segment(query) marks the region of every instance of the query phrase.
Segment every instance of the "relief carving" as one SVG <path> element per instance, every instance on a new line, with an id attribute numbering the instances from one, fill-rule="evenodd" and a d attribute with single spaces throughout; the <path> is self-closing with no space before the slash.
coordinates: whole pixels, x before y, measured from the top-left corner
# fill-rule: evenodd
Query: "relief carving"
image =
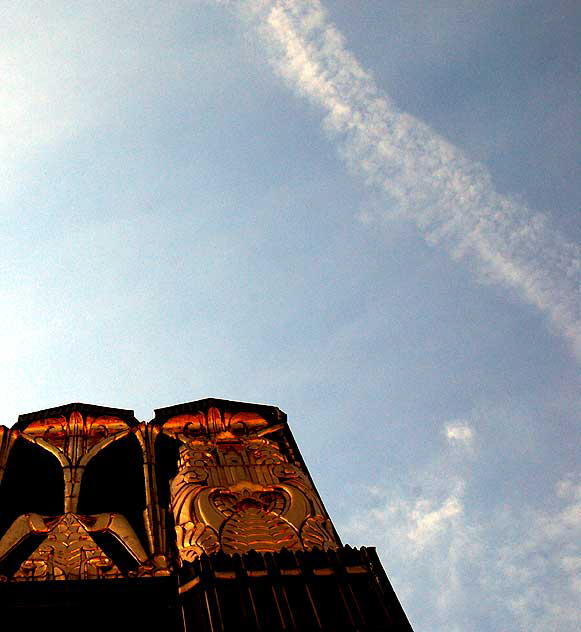
<path id="1" fill-rule="evenodd" d="M 213 406 L 207 414 L 179 415 L 164 424 L 164 432 L 181 440 L 178 474 L 170 483 L 172 512 L 174 516 L 178 550 L 182 561 L 192 561 L 203 553 L 210 554 L 221 550 L 227 553 L 243 553 L 251 550 L 275 552 L 285 548 L 295 550 L 310 549 L 316 546 L 325 549 L 338 546 L 331 524 L 309 479 L 297 464 L 289 462 L 275 440 L 267 436 L 281 429 L 282 425 L 272 426 L 263 418 L 252 413 L 223 414 Z"/>
<path id="2" fill-rule="evenodd" d="M 109 444 L 126 436 L 130 433 L 130 429 L 120 418 L 109 416 L 93 417 L 89 415 L 83 416 L 79 411 L 72 411 L 69 417 L 48 418 L 32 421 L 20 435 L 25 439 L 38 445 L 55 455 L 63 468 L 65 484 L 65 513 L 76 513 L 82 477 L 86 465 L 95 455 Z"/>
<path id="3" fill-rule="evenodd" d="M 21 565 L 12 577 L 13 581 L 62 580 L 106 578 L 115 578 L 124 576 L 115 564 L 95 542 L 91 534 L 96 533 L 111 533 L 141 565 L 146 562 L 147 556 L 132 528 L 123 516 L 109 513 L 86 516 L 67 513 L 61 516 L 48 517 L 37 514 L 25 514 L 16 519 L 12 525 L 0 540 L 0 561 L 9 554 L 30 535 L 46 536 L 44 540 L 30 556 Z"/>
<path id="4" fill-rule="evenodd" d="M 31 421 L 23 430 L 15 430 L 11 433 L 13 441 L 20 437 L 45 449 L 57 458 L 62 468 L 64 477 L 64 514 L 56 516 L 44 516 L 34 513 L 20 514 L 0 539 L 0 562 L 5 559 L 30 536 L 44 536 L 42 542 L 9 579 L 17 581 L 113 578 L 124 576 L 118 566 L 96 543 L 91 534 L 102 533 L 112 535 L 136 562 L 136 575 L 149 576 L 168 573 L 165 562 L 159 555 L 151 562 L 132 526 L 123 515 L 116 513 L 102 513 L 91 515 L 80 515 L 77 511 L 80 490 L 86 466 L 93 457 L 113 442 L 126 437 L 132 430 L 121 418 L 107 415 L 94 416 L 74 410 L 67 416 L 44 418 Z"/>
<path id="5" fill-rule="evenodd" d="M 228 410 L 238 406 L 234 402 L 202 404 L 208 410 L 179 406 L 180 415 L 160 416 L 159 423 L 142 424 L 114 409 L 75 404 L 27 415 L 17 428 L 0 429 L 0 483 L 4 469 L 10 467 L 6 490 L 16 488 L 8 458 L 15 441 L 26 440 L 53 454 L 61 465 L 64 482 L 64 511 L 58 503 L 63 491 L 51 491 L 56 499 L 47 505 L 25 506 L 13 501 L 15 519 L 0 539 L 0 565 L 7 581 L 21 582 L 28 581 L 111 578 L 131 576 L 149 577 L 171 574 L 171 564 L 196 560 L 201 554 L 263 552 L 338 548 L 339 542 L 319 497 L 295 449 L 282 414 L 277 409 L 255 406 L 252 410 L 265 411 L 266 418 L 257 412 Z M 110 506 L 104 506 L 96 480 L 101 463 L 87 469 L 90 460 L 113 443 L 134 434 L 142 452 L 124 452 L 133 439 L 119 443 L 115 464 L 127 454 L 130 467 L 142 467 L 145 489 L 128 495 L 127 513 L 147 544 L 147 552 L 129 521 L 119 513 L 79 514 L 95 510 L 124 508 L 125 496 L 120 495 Z M 171 446 L 173 442 L 155 443 L 162 433 L 180 442 L 177 473 L 170 482 L 170 505 L 160 502 L 157 489 L 159 472 L 169 472 L 173 449 L 159 454 L 172 454 L 158 469 L 156 446 Z M 173 514 L 178 558 L 173 560 L 166 527 L 168 510 Z M 64 512 L 60 515 L 18 514 L 25 511 Z M 125 469 L 110 469 L 109 485 Z M 83 479 L 87 487 L 78 505 Z M 15 498 L 19 491 L 10 491 L 6 498 Z"/>

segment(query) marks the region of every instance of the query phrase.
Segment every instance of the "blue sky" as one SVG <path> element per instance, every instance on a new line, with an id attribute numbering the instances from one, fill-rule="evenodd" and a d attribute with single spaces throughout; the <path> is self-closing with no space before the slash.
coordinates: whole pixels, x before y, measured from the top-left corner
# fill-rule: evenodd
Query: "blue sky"
<path id="1" fill-rule="evenodd" d="M 0 218 L 0 329 L 3 423 L 10 425 L 23 413 L 77 400 L 134 409 L 140 419 L 150 419 L 154 408 L 211 396 L 276 404 L 285 411 L 309 467 L 344 542 L 376 546 L 413 626 L 419 631 L 577 630 L 579 624 L 581 497 L 579 474 L 579 216 L 578 157 L 574 131 L 579 112 L 574 2 L 468 2 L 328 1 L 232 2 L 41 2 L 22 0 L 2 6 L 0 156 L 2 212 Z"/>

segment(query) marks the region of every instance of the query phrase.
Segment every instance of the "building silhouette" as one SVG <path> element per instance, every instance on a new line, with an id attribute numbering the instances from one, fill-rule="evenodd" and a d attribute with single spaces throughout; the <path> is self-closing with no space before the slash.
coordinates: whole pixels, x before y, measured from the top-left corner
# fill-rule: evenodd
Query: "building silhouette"
<path id="1" fill-rule="evenodd" d="M 214 399 L 206 399 L 155 410 L 155 418 L 148 423 L 136 421 L 133 411 L 76 403 L 22 415 L 12 428 L 0 427 L 0 617 L 2 630 L 127 630 L 181 632 L 275 631 L 412 631 L 374 549 L 343 546 L 311 479 L 287 423 L 286 415 L 276 407 Z"/>

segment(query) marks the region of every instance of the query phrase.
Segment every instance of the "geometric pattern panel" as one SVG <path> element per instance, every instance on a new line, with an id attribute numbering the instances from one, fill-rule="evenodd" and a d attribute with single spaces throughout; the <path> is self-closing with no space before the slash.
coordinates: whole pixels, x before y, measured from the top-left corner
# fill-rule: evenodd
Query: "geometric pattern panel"
<path id="1" fill-rule="evenodd" d="M 242 553 L 252 550 L 267 552 L 279 551 L 285 548 L 293 550 L 308 550 L 316 547 L 327 549 L 339 546 L 330 521 L 311 481 L 298 462 L 292 462 L 277 440 L 281 426 L 270 423 L 258 413 L 242 412 L 230 413 L 212 405 L 208 410 L 171 417 L 163 424 L 163 432 L 181 442 L 177 476 L 171 481 L 171 507 L 175 523 L 177 546 L 181 561 L 191 561 L 203 553 Z"/>
<path id="2" fill-rule="evenodd" d="M 101 578 L 117 578 L 122 577 L 122 573 L 109 557 L 98 547 L 80 517 L 70 514 L 66 514 L 55 519 L 45 521 L 48 530 L 46 539 L 20 567 L 13 577 L 13 581 L 64 580 L 92 579 Z"/>

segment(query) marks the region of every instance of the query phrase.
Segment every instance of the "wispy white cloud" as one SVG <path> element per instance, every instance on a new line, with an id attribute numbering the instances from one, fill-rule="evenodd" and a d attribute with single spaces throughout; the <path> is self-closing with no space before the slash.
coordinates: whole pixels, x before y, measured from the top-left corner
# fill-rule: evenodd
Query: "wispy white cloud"
<path id="1" fill-rule="evenodd" d="M 253 19 L 268 45 L 270 61 L 276 70 L 296 92 L 321 108 L 324 113 L 324 128 L 337 140 L 340 153 L 353 169 L 363 175 L 368 183 L 382 189 L 421 230 L 428 241 L 442 245 L 456 259 L 470 259 L 477 262 L 480 273 L 489 280 L 511 287 L 526 301 L 547 313 L 554 327 L 571 341 L 576 352 L 581 354 L 581 325 L 578 314 L 577 282 L 581 264 L 580 249 L 552 229 L 544 215 L 535 213 L 519 202 L 498 194 L 485 168 L 468 160 L 463 153 L 416 118 L 396 108 L 347 49 L 342 35 L 329 21 L 319 0 L 243 0 L 237 4 L 245 17 Z"/>
<path id="2" fill-rule="evenodd" d="M 376 485 L 370 492 L 372 508 L 358 513 L 340 530 L 352 544 L 377 544 L 402 600 L 417 604 L 414 594 L 421 594 L 426 609 L 411 613 L 419 627 L 436 630 L 488 628 L 481 622 L 487 620 L 492 627 L 497 627 L 501 616 L 507 629 L 574 632 L 581 623 L 580 613 L 576 607 L 581 589 L 579 570 L 581 566 L 581 484 L 573 477 L 557 482 L 553 501 L 557 501 L 552 510 L 506 507 L 484 514 L 475 511 L 466 489 L 470 481 L 451 477 L 448 491 L 411 497 Z M 479 604 L 472 602 L 475 588 L 479 593 Z"/>
<path id="3" fill-rule="evenodd" d="M 474 437 L 474 431 L 466 421 L 462 420 L 456 420 L 445 424 L 444 431 L 447 439 L 450 444 L 464 445 L 469 446 L 472 444 Z"/>
<path id="4" fill-rule="evenodd" d="M 414 555 L 418 555 L 422 550 L 435 542 L 437 538 L 452 529 L 455 521 L 461 518 L 463 511 L 462 497 L 464 485 L 460 482 L 455 489 L 443 500 L 420 498 L 412 504 L 400 503 L 398 510 L 405 523 L 404 534 Z"/>

